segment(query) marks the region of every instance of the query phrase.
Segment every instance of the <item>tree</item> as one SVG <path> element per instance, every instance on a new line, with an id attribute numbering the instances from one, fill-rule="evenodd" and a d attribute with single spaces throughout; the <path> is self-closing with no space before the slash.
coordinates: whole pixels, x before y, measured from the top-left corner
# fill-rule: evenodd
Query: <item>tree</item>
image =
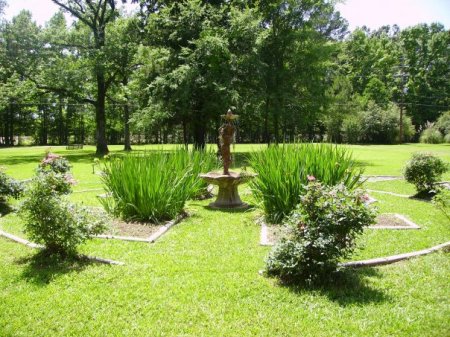
<path id="1" fill-rule="evenodd" d="M 334 39 L 342 37 L 346 29 L 346 23 L 334 9 L 333 4 L 329 2 L 320 0 L 306 2 L 297 0 L 285 1 L 266 0 L 259 3 L 259 9 L 263 17 L 262 24 L 266 31 L 267 36 L 262 51 L 262 56 L 265 72 L 261 86 L 265 90 L 264 115 L 264 127 L 265 141 L 269 144 L 272 140 L 270 134 L 273 133 L 273 140 L 277 143 L 281 141 L 280 128 L 284 133 L 284 137 L 289 130 L 294 135 L 302 131 L 308 133 L 311 138 L 314 133 L 313 128 L 316 116 L 325 103 L 325 94 L 328 63 L 334 48 L 330 42 Z"/>
<path id="2" fill-rule="evenodd" d="M 108 59 L 112 61 L 110 66 L 113 70 L 117 80 L 113 82 L 114 86 L 112 89 L 115 98 L 109 98 L 115 103 L 119 103 L 123 108 L 124 149 L 126 151 L 131 151 L 130 128 L 130 105 L 131 95 L 129 85 L 133 73 L 139 65 L 135 61 L 136 55 L 139 45 L 139 31 L 136 19 L 132 18 L 120 18 L 112 24 L 108 26 L 109 42 L 105 49 Z"/>
<path id="3" fill-rule="evenodd" d="M 82 49 L 88 51 L 92 63 L 91 65 L 95 80 L 96 86 L 94 99 L 85 99 L 95 106 L 96 112 L 96 136 L 97 144 L 96 155 L 102 156 L 109 152 L 107 144 L 106 133 L 106 111 L 105 111 L 107 92 L 115 78 L 107 69 L 106 65 L 107 63 L 105 51 L 106 41 L 106 29 L 108 24 L 114 21 L 119 14 L 114 0 L 100 0 L 96 1 L 80 0 L 51 0 L 72 15 L 89 28 L 92 37 Z"/>
<path id="4" fill-rule="evenodd" d="M 443 25 L 437 24 L 430 24 L 432 25 L 421 24 L 406 29 L 401 32 L 399 41 L 402 51 L 402 71 L 405 75 L 406 81 L 404 97 L 404 102 L 408 114 L 412 117 L 414 125 L 418 128 L 423 125 L 428 121 L 433 122 L 443 111 L 448 110 L 450 103 L 450 37 L 449 32 L 445 30 Z"/>
<path id="5" fill-rule="evenodd" d="M 208 128 L 211 122 L 219 121 L 220 114 L 225 112 L 230 103 L 230 68 L 230 53 L 225 33 L 228 9 L 216 4 L 194 0 L 177 2 L 159 2 L 159 11 L 150 14 L 147 21 L 145 41 L 148 45 L 159 50 L 167 56 L 164 63 L 164 68 L 154 79 L 149 87 L 151 92 L 149 113 L 156 115 L 163 111 L 163 115 L 170 116 L 172 120 L 180 121 L 183 126 L 184 140 L 187 141 L 187 132 L 191 132 L 195 148 L 201 149 L 205 147 Z"/>
<path id="6" fill-rule="evenodd" d="M 0 39 L 4 42 L 0 46 L 0 117 L 2 121 L 2 128 L 0 135 L 3 139 L 2 144 L 9 146 L 13 146 L 15 141 L 15 136 L 20 136 L 25 133 L 30 134 L 34 132 L 31 129 L 31 120 L 35 112 L 34 107 L 28 102 L 36 96 L 36 87 L 28 78 L 28 74 L 35 71 L 38 66 L 38 55 L 40 48 L 38 37 L 40 33 L 39 27 L 32 21 L 30 12 L 26 11 L 21 11 L 11 22 L 1 23 Z"/>

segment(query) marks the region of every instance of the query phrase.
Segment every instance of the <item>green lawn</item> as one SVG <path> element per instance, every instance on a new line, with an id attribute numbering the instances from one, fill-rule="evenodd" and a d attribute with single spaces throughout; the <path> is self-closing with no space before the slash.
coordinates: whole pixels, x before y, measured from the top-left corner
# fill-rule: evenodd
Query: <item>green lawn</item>
<path id="1" fill-rule="evenodd" d="M 0 238 L 0 336 L 444 336 L 448 335 L 450 260 L 444 252 L 393 265 L 348 272 L 343 282 L 324 288 L 311 290 L 281 286 L 274 280 L 259 276 L 258 271 L 264 267 L 264 259 L 270 248 L 259 246 L 259 228 L 254 221 L 261 213 L 256 209 L 241 213 L 213 211 L 204 208 L 210 201 L 189 201 L 187 208 L 191 216 L 172 229 L 155 244 L 94 240 L 81 247 L 82 253 L 123 261 L 126 266 L 52 262 L 45 266 L 31 249 Z M 381 212 L 402 213 L 423 227 L 417 231 L 395 231 L 367 230 L 360 240 L 364 248 L 357 251 L 353 259 L 369 258 L 421 249 L 450 240 L 450 223 L 430 203 L 373 192 Z M 413 151 L 434 152 L 450 162 L 450 145 L 418 145 L 397 146 L 351 146 L 358 161 L 365 166 L 367 175 L 401 175 L 402 167 Z M 73 173 L 79 182 L 71 199 L 89 205 L 98 206 L 96 195 L 102 193 L 99 176 L 92 173 L 93 147 L 68 151 L 61 147 L 53 147 L 52 151 L 65 155 L 74 166 Z M 28 179 L 47 148 L 43 147 L 0 149 L 0 165 L 6 167 L 8 173 L 19 179 Z M 403 181 L 366 183 L 368 189 L 412 195 L 415 190 Z M 0 228 L 24 236 L 20 220 L 12 213 L 0 220 Z M 245 165 L 245 153 L 262 147 L 258 145 L 237 145 L 234 150 L 237 154 L 238 165 Z M 241 193 L 246 202 L 253 203 L 250 192 L 246 190 Z M 160 146 L 134 147 L 140 150 L 152 150 Z M 121 147 L 113 146 L 112 151 L 120 151 Z M 450 180 L 448 172 L 444 180 Z"/>

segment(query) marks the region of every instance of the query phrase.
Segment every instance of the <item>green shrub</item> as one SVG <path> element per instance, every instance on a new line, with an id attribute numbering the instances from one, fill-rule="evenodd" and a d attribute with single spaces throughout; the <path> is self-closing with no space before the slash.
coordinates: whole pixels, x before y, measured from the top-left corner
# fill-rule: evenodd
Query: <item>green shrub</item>
<path id="1" fill-rule="evenodd" d="M 344 142 L 350 144 L 354 144 L 359 143 L 362 135 L 360 119 L 359 120 L 358 116 L 351 115 L 346 117 L 343 122 L 341 131 L 342 133 L 342 138 Z"/>
<path id="2" fill-rule="evenodd" d="M 442 189 L 436 194 L 432 200 L 433 204 L 450 220 L 450 190 L 448 189 Z"/>
<path id="3" fill-rule="evenodd" d="M 406 165 L 404 171 L 405 179 L 410 183 L 414 184 L 419 194 L 424 194 L 426 195 L 432 193 L 436 188 L 436 184 L 439 180 L 442 174 L 448 170 L 448 165 L 440 158 L 428 153 L 415 153 L 410 161 Z"/>
<path id="4" fill-rule="evenodd" d="M 398 108 L 394 105 L 389 105 L 384 109 L 373 102 L 369 102 L 366 109 L 355 115 L 348 116 L 344 119 L 341 130 L 344 142 L 353 144 L 359 143 L 393 144 L 399 141 L 399 137 L 400 133 L 399 124 L 400 113 Z M 415 130 L 410 117 L 403 115 L 403 141 L 408 141 L 414 136 Z"/>
<path id="5" fill-rule="evenodd" d="M 360 113 L 361 133 L 361 142 L 365 143 L 386 144 L 392 144 L 397 141 L 399 133 L 399 112 L 397 107 L 393 105 L 389 106 L 387 109 L 383 109 L 371 101 L 366 110 Z"/>
<path id="6" fill-rule="evenodd" d="M 25 198 L 20 208 L 20 213 L 25 222 L 25 230 L 32 241 L 44 244 L 46 251 L 51 254 L 59 254 L 65 256 L 75 254 L 77 246 L 82 243 L 93 235 L 101 232 L 104 228 L 104 222 L 93 216 L 87 209 L 76 206 L 67 201 L 65 194 L 70 193 L 73 182 L 73 178 L 67 173 L 55 172 L 53 168 L 45 171 L 38 169 L 36 176 L 33 178 L 26 192 Z M 56 171 L 62 171 L 57 168 Z"/>
<path id="7" fill-rule="evenodd" d="M 304 186 L 308 181 L 308 175 L 315 177 L 327 185 L 335 185 L 342 183 L 350 189 L 360 186 L 362 169 L 358 168 L 351 155 L 345 148 L 326 144 L 296 144 L 292 145 L 271 146 L 264 150 L 251 153 L 249 161 L 250 166 L 254 169 L 258 176 L 250 182 L 255 198 L 262 205 L 267 221 L 279 224 L 296 206 L 300 202 L 301 195 L 305 193 Z"/>
<path id="8" fill-rule="evenodd" d="M 266 266 L 267 274 L 271 276 L 275 276 L 286 282 L 304 282 L 309 284 L 319 282 L 330 277 L 330 273 L 337 270 L 338 261 L 342 258 L 347 258 L 355 248 L 355 238 L 363 232 L 364 227 L 374 223 L 375 217 L 375 211 L 366 205 L 367 196 L 360 191 L 350 191 L 343 185 L 327 187 L 317 182 L 313 182 L 305 186 L 306 194 L 301 198 L 300 202 L 287 220 L 287 233 L 273 249 L 269 255 Z"/>
<path id="9" fill-rule="evenodd" d="M 437 120 L 435 124 L 435 127 L 445 136 L 449 135 L 450 133 L 450 111 L 447 111 L 443 113 L 442 114 Z"/>
<path id="10" fill-rule="evenodd" d="M 22 183 L 12 178 L 7 175 L 0 169 L 0 203 L 5 202 L 8 197 L 12 197 L 16 199 L 20 198 L 23 192 L 24 188 Z"/>
<path id="11" fill-rule="evenodd" d="M 443 142 L 444 140 L 442 135 L 440 131 L 432 124 L 428 127 L 421 133 L 420 140 L 421 143 L 434 144 L 439 144 Z"/>
<path id="12" fill-rule="evenodd" d="M 444 142 L 446 143 L 450 143 L 450 133 L 448 134 L 444 137 Z"/>
<path id="13" fill-rule="evenodd" d="M 200 180 L 198 176 L 200 172 L 206 172 L 214 169 L 217 165 L 215 154 L 211 152 L 189 152 L 181 149 L 168 153 L 161 151 L 142 154 L 130 154 L 123 157 L 113 158 L 106 165 L 104 169 L 103 182 L 110 197 L 102 199 L 102 203 L 107 211 L 128 220 L 152 221 L 156 222 L 173 218 L 183 210 L 185 202 L 189 199 L 200 195 L 206 189 L 206 183 Z"/>

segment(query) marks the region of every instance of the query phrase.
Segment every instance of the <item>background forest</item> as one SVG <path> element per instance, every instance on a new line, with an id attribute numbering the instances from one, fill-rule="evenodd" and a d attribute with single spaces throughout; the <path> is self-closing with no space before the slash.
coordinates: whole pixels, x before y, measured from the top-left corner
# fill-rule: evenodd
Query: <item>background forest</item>
<path id="1" fill-rule="evenodd" d="M 421 140 L 427 142 L 450 141 L 450 76 L 450 33 L 440 24 L 422 24 L 401 30 L 396 25 L 370 30 L 364 27 L 349 33 L 347 22 L 335 9 L 332 1 L 320 0 L 231 0 L 193 0 L 173 1 L 141 0 L 138 13 L 132 16 L 122 14 L 114 0 L 52 0 L 71 15 L 75 19 L 69 26 L 62 12 L 58 13 L 43 27 L 37 25 L 29 12 L 24 11 L 10 21 L 0 20 L 0 146 L 87 143 L 97 144 L 97 155 L 108 153 L 108 144 L 124 144 L 124 149 L 130 150 L 133 143 L 193 143 L 197 149 L 216 142 L 220 116 L 232 106 L 240 116 L 237 141 L 247 143 L 275 143 L 299 140 L 389 144 Z M 0 0 L 0 14 L 6 2 Z"/>

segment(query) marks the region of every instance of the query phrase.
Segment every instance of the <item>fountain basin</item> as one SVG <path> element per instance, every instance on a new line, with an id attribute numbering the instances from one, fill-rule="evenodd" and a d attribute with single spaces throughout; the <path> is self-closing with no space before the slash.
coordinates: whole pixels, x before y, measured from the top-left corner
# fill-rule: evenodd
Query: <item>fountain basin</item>
<path id="1" fill-rule="evenodd" d="M 248 204 L 244 203 L 240 198 L 238 191 L 238 186 L 243 183 L 247 182 L 256 176 L 256 174 L 240 173 L 235 172 L 231 172 L 227 175 L 222 173 L 216 172 L 208 172 L 208 173 L 198 175 L 209 184 L 217 185 L 219 187 L 219 191 L 215 202 L 209 204 L 209 207 L 213 208 L 222 209 L 243 209 L 248 207 Z"/>

